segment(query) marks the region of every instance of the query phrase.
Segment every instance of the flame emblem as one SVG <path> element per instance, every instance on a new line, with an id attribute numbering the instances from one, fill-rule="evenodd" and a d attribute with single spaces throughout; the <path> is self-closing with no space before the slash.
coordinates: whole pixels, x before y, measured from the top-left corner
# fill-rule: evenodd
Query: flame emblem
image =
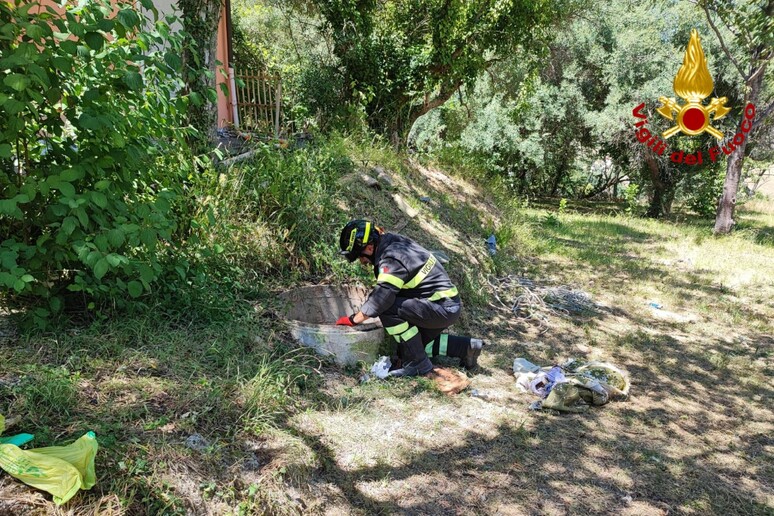
<path id="1" fill-rule="evenodd" d="M 718 120 L 724 117 L 730 112 L 730 108 L 726 107 L 727 97 L 713 98 L 707 107 L 701 102 L 712 93 L 713 83 L 697 30 L 693 28 L 685 54 L 683 63 L 674 79 L 673 86 L 675 93 L 688 103 L 681 105 L 673 98 L 660 97 L 659 101 L 663 104 L 656 110 L 659 114 L 670 120 L 675 120 L 676 113 L 676 125 L 662 133 L 662 137 L 666 139 L 681 131 L 686 135 L 693 136 L 707 132 L 719 139 L 723 139 L 723 133 L 710 124 L 710 115 L 714 113 L 713 120 Z"/>

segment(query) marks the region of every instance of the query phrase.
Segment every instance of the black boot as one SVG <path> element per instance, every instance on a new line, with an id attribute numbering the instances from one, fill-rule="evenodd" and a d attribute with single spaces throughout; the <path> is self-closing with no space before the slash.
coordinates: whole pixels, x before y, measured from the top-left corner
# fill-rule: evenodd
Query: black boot
<path id="1" fill-rule="evenodd" d="M 460 366 L 470 370 L 476 369 L 478 366 L 477 360 L 485 343 L 479 339 L 471 339 L 465 356 L 460 360 Z"/>
<path id="2" fill-rule="evenodd" d="M 433 363 L 426 357 L 419 361 L 415 361 L 404 363 L 402 368 L 393 370 L 389 372 L 389 376 L 397 377 L 412 376 L 425 375 L 433 370 Z"/>

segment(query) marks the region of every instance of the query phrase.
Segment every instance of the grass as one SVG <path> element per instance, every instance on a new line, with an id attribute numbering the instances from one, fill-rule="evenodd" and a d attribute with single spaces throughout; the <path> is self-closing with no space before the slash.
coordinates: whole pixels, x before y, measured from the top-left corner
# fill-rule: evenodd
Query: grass
<path id="1" fill-rule="evenodd" d="M 180 327 L 156 320 L 151 315 L 130 320 L 117 321 L 49 338 L 26 338 L 0 347 L 3 385 L 0 390 L 0 413 L 21 416 L 21 421 L 8 432 L 34 432 L 36 447 L 69 442 L 89 430 L 96 431 L 101 447 L 97 461 L 99 484 L 70 505 L 80 511 L 91 511 L 108 503 L 119 511 L 134 514 L 186 514 L 203 495 L 198 484 L 190 479 L 200 479 L 202 483 L 225 473 L 226 465 L 238 463 L 245 436 L 257 437 L 281 424 L 287 413 L 302 409 L 299 402 L 307 392 L 313 392 L 320 361 L 304 350 L 289 350 L 286 340 L 277 336 L 276 331 L 253 318 L 237 318 L 227 325 Z M 202 451 L 190 450 L 185 444 L 187 437 L 199 433 L 208 444 Z M 5 476 L 0 481 L 0 491 L 11 494 L 25 491 Z M 248 496 L 234 495 L 235 506 L 257 500 L 257 492 Z M 54 512 L 53 505 L 37 493 L 32 499 Z"/>
<path id="2" fill-rule="evenodd" d="M 556 200 L 524 206 L 463 177 L 395 154 L 382 145 L 366 147 L 340 141 L 358 168 L 380 164 L 394 177 L 393 191 L 378 190 L 344 179 L 331 202 L 346 216 L 369 216 L 451 257 L 447 268 L 461 291 L 466 308 L 454 332 L 483 337 L 489 342 L 471 386 L 480 396 L 445 397 L 424 379 L 358 384 L 359 368 L 342 371 L 293 346 L 283 324 L 272 313 L 274 283 L 262 276 L 287 266 L 281 245 L 268 247 L 270 265 L 257 265 L 254 280 L 266 283 L 253 294 L 255 310 L 236 309 L 234 297 L 223 298 L 224 316 L 209 321 L 148 315 L 97 323 L 87 328 L 6 341 L 0 347 L 0 413 L 22 417 L 7 433 L 34 432 L 36 446 L 69 443 L 89 429 L 98 434 L 97 486 L 56 509 L 48 497 L 0 475 L 0 513 L 81 514 L 393 514 L 770 514 L 774 501 L 771 449 L 774 361 L 774 248 L 770 239 L 774 205 L 759 200 L 742 207 L 738 231 L 726 238 L 712 237 L 710 222 L 683 216 L 664 222 L 627 216 L 617 205 L 569 204 L 560 214 Z M 571 357 L 606 360 L 626 369 L 632 380 L 632 398 L 576 416 L 529 410 L 532 397 L 516 391 L 509 367 L 518 355 L 547 366 Z M 581 288 L 609 309 L 595 316 L 551 318 L 545 331 L 495 306 L 488 277 L 511 274 Z M 369 274 L 331 261 L 328 234 L 310 243 L 307 269 L 328 281 L 366 280 Z M 278 233 L 279 227 L 257 218 L 258 233 L 239 232 L 237 242 L 256 253 L 228 256 L 241 267 L 261 258 L 259 242 Z M 400 193 L 420 214 L 412 219 L 397 208 L 390 193 Z M 483 242 L 494 230 L 500 251 L 490 258 Z M 204 440 L 195 450 L 185 444 L 196 433 Z M 659 312 L 647 306 L 652 299 L 664 305 Z M 278 272 L 289 282 L 294 274 L 284 269 Z M 431 197 L 430 203 L 414 202 L 420 195 Z"/>

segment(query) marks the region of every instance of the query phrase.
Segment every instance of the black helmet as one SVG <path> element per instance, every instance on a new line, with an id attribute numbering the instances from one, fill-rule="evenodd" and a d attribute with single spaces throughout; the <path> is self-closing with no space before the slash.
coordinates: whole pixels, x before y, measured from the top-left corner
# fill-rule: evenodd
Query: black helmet
<path id="1" fill-rule="evenodd" d="M 361 254 L 365 247 L 369 244 L 374 243 L 379 231 L 370 221 L 359 219 L 350 221 L 343 229 L 340 236 L 340 254 L 346 257 L 349 262 L 355 261 Z"/>

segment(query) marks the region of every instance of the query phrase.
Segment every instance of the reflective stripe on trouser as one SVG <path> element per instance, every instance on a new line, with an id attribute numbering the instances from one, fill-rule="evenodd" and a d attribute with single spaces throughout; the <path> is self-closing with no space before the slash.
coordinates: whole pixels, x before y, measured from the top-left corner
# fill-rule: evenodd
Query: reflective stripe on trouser
<path id="1" fill-rule="evenodd" d="M 428 356 L 446 356 L 458 358 L 464 358 L 470 345 L 470 337 L 458 336 L 446 334 L 442 334 L 425 344 L 425 351 Z"/>
<path id="2" fill-rule="evenodd" d="M 395 338 L 398 344 L 398 353 L 406 362 L 424 359 L 428 355 L 425 351 L 425 345 L 440 335 L 442 331 L 459 319 L 461 308 L 461 304 L 457 301 L 432 302 L 426 299 L 398 297 L 390 308 L 379 316 L 386 331 Z"/>
<path id="3" fill-rule="evenodd" d="M 407 341 L 419 333 L 419 329 L 415 326 L 410 325 L 408 322 L 403 322 L 394 326 L 384 328 L 397 342 Z"/>

